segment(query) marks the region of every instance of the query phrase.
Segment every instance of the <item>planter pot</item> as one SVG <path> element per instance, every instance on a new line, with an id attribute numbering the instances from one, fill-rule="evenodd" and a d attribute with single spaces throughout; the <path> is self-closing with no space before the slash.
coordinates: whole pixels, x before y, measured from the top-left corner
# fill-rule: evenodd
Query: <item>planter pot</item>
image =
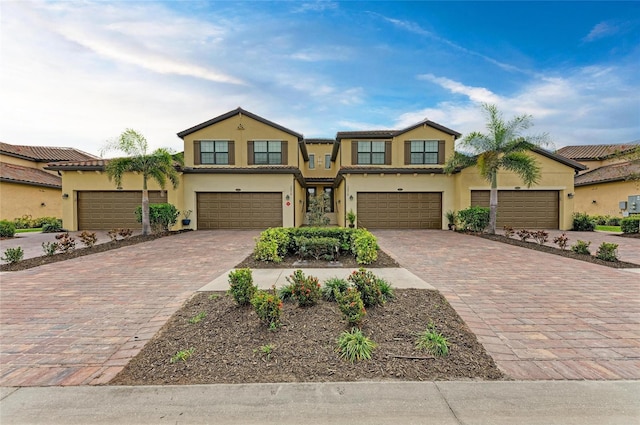
<path id="1" fill-rule="evenodd" d="M 349 224 L 348 226 L 349 228 L 353 228 L 356 226 L 353 224 Z"/>
<path id="2" fill-rule="evenodd" d="M 191 220 L 189 219 L 182 219 L 182 225 L 184 226 L 188 226 L 190 224 Z"/>

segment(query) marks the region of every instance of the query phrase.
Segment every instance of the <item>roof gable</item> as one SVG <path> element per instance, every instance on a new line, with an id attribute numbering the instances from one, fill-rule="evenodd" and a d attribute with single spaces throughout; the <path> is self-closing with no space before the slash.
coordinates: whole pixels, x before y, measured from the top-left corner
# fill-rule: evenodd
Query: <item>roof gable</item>
<path id="1" fill-rule="evenodd" d="M 399 130 L 375 130 L 353 131 L 342 131 L 337 133 L 336 138 L 339 142 L 342 139 L 370 138 L 373 139 L 389 139 L 423 126 L 427 126 L 438 130 L 458 138 L 462 134 L 432 121 L 426 119 L 410 126 Z"/>
<path id="2" fill-rule="evenodd" d="M 4 142 L 0 142 L 0 153 L 19 158 L 39 162 L 72 161 L 81 161 L 97 159 L 98 157 L 74 148 L 62 147 L 31 146 L 21 145 L 12 145 Z"/>

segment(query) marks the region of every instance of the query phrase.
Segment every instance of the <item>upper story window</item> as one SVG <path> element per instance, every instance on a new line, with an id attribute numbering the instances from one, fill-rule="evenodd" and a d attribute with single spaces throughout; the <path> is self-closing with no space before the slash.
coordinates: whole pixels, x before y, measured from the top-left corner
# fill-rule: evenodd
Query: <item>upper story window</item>
<path id="1" fill-rule="evenodd" d="M 263 141 L 249 141 L 249 151 L 248 153 L 249 165 L 255 164 L 256 165 L 287 165 L 287 141 Z"/>
<path id="2" fill-rule="evenodd" d="M 234 142 L 225 140 L 203 140 L 194 142 L 194 165 L 234 165 Z"/>
<path id="3" fill-rule="evenodd" d="M 330 169 L 331 167 L 331 155 L 329 154 L 325 154 L 325 169 Z"/>
<path id="4" fill-rule="evenodd" d="M 309 154 L 309 166 L 308 164 L 309 169 L 315 169 L 315 154 Z"/>
<path id="5" fill-rule="evenodd" d="M 386 164 L 386 142 L 382 141 L 357 141 L 357 165 L 369 165 Z"/>
<path id="6" fill-rule="evenodd" d="M 405 164 L 444 164 L 444 141 L 436 140 L 410 140 L 405 142 Z"/>

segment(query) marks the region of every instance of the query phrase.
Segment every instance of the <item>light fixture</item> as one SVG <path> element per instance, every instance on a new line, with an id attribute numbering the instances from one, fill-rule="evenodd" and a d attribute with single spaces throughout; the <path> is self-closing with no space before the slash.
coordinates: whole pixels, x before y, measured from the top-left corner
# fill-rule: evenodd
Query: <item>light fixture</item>
<path id="1" fill-rule="evenodd" d="M 353 195 L 350 195 L 349 198 L 350 201 L 353 201 L 354 199 Z"/>
<path id="2" fill-rule="evenodd" d="M 290 200 L 290 196 L 288 193 L 285 197 L 285 198 L 288 202 Z"/>
<path id="3" fill-rule="evenodd" d="M 399 188 L 396 190 L 400 191 L 403 191 L 403 188 Z"/>
<path id="4" fill-rule="evenodd" d="M 236 188 L 235 190 L 236 192 L 240 192 L 242 190 L 240 188 Z"/>
<path id="5" fill-rule="evenodd" d="M 45 202 L 42 202 L 41 205 L 41 207 L 45 207 L 46 206 Z"/>
<path id="6" fill-rule="evenodd" d="M 69 197 L 70 196 L 66 193 L 65 192 L 62 196 L 62 199 L 68 199 Z"/>
<path id="7" fill-rule="evenodd" d="M 598 202 L 596 200 L 592 200 L 592 204 L 596 204 Z"/>
<path id="8" fill-rule="evenodd" d="M 567 194 L 567 196 L 569 199 L 573 199 L 574 195 L 574 194 L 575 193 L 571 192 Z"/>

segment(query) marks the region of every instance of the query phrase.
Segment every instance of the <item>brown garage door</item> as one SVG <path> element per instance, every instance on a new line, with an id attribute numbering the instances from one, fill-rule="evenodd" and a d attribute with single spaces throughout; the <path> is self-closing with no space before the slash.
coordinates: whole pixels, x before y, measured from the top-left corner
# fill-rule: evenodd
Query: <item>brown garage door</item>
<path id="1" fill-rule="evenodd" d="M 498 196 L 498 207 L 497 228 L 501 228 L 504 226 L 510 226 L 514 228 L 541 229 L 557 229 L 559 226 L 559 195 L 558 191 L 499 191 Z M 474 206 L 480 206 L 489 207 L 490 191 L 471 191 L 471 204 Z"/>
<path id="2" fill-rule="evenodd" d="M 278 192 L 270 193 L 231 193 L 217 192 L 215 193 L 197 193 L 197 205 L 198 229 L 264 229 L 270 227 L 282 227 L 282 194 Z"/>
<path id="3" fill-rule="evenodd" d="M 134 212 L 137 207 L 141 205 L 142 201 L 142 191 L 79 191 L 77 195 L 78 225 L 78 230 L 109 230 L 115 228 L 130 228 L 135 229 L 142 226 L 136 220 Z M 150 203 L 160 203 L 167 202 L 166 196 L 162 196 L 160 191 L 150 191 L 149 194 Z"/>
<path id="4" fill-rule="evenodd" d="M 377 193 L 357 193 L 357 222 L 360 227 L 377 228 L 440 229 L 442 228 L 442 193 L 400 193 L 396 192 L 388 193 L 375 192 Z"/>

